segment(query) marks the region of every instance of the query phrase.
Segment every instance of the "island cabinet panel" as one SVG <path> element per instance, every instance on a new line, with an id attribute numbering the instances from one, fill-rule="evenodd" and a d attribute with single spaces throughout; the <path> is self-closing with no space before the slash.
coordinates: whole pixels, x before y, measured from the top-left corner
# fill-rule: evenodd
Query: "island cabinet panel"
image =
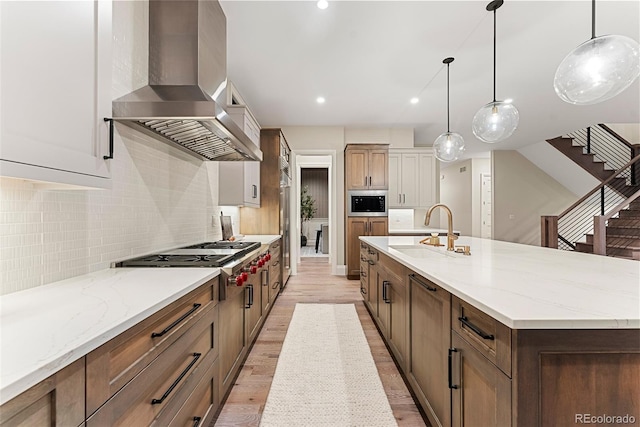
<path id="1" fill-rule="evenodd" d="M 360 257 L 360 271 L 361 291 L 365 304 L 374 318 L 378 317 L 378 304 L 377 275 L 378 252 L 367 244 L 361 242 Z"/>
<path id="2" fill-rule="evenodd" d="M 410 273 L 409 278 L 410 324 L 410 355 L 406 372 L 408 380 L 412 387 L 431 424 L 435 426 L 451 426 L 451 396 L 448 384 L 448 361 L 447 357 L 450 346 L 451 300 L 450 293 L 417 274 Z"/>
<path id="3" fill-rule="evenodd" d="M 405 267 L 383 254 L 379 254 L 377 282 L 378 286 L 378 312 L 379 326 L 386 338 L 389 345 L 399 365 L 404 369 L 406 365 L 409 341 L 408 332 L 409 299 L 408 286 L 405 280 L 406 274 Z"/>
<path id="4" fill-rule="evenodd" d="M 17 396 L 0 407 L 0 426 L 4 427 L 25 426 L 43 427 L 58 426 L 79 426 L 84 422 L 85 416 L 84 398 L 85 394 L 85 361 L 83 357 L 55 374 Z"/>
<path id="5" fill-rule="evenodd" d="M 208 314 L 216 303 L 220 279 L 216 278 L 186 295 L 103 345 L 87 355 L 87 415 L 91 415 L 99 407 L 143 370 L 156 358 L 173 344 L 193 325 Z"/>
<path id="6" fill-rule="evenodd" d="M 640 419 L 640 334 L 637 329 L 597 330 L 514 330 L 514 383 L 516 400 L 514 404 L 514 424 L 522 426 L 596 424 L 601 425 L 619 425 L 630 424 L 628 416 L 634 416 L 636 424 Z M 609 420 L 597 421 L 598 416 L 616 417 Z"/>
<path id="7" fill-rule="evenodd" d="M 452 427 L 471 426 L 494 426 L 507 427 L 512 425 L 512 412 L 511 379 L 492 363 L 479 351 L 462 338 L 458 333 L 452 331 L 451 374 Z"/>

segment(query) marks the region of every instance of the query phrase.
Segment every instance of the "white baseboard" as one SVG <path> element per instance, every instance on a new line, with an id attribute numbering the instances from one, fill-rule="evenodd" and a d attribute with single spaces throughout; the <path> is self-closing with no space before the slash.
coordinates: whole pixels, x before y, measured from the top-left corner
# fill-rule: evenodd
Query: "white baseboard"
<path id="1" fill-rule="evenodd" d="M 347 269 L 346 265 L 337 265 L 336 268 L 336 275 L 345 276 L 347 275 Z"/>

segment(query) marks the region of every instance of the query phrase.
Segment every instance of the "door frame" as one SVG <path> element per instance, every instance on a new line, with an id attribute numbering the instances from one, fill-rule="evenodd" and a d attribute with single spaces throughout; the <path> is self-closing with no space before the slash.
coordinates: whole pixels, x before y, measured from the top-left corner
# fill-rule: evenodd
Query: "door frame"
<path id="1" fill-rule="evenodd" d="M 292 237 L 292 274 L 297 274 L 297 265 L 300 261 L 300 239 L 301 231 L 300 208 L 301 170 L 304 168 L 328 168 L 328 191 L 329 257 L 329 261 L 332 275 L 339 275 L 337 263 L 337 205 L 336 201 L 337 193 L 336 182 L 337 184 L 336 169 L 336 150 L 295 150 L 293 156 L 295 164 L 295 176 L 293 180 L 293 185 L 291 199 L 291 216 L 296 219 L 291 223 L 296 225 Z"/>

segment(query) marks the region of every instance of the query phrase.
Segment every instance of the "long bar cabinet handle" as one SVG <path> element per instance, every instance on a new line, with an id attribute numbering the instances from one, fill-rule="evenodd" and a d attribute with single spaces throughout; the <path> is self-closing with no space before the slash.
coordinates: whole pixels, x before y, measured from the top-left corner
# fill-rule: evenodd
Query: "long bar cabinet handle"
<path id="1" fill-rule="evenodd" d="M 151 404 L 153 405 L 157 404 L 161 404 L 169 395 L 182 379 L 195 364 L 200 357 L 201 357 L 201 353 L 193 353 L 193 359 L 186 368 L 182 372 L 178 377 L 165 392 L 160 399 L 152 399 Z"/>
<path id="2" fill-rule="evenodd" d="M 457 319 L 460 321 L 466 326 L 479 336 L 484 339 L 490 340 L 494 340 L 495 339 L 494 335 L 490 334 L 488 334 L 478 327 L 470 322 L 466 316 L 462 316 Z"/>
<path id="3" fill-rule="evenodd" d="M 424 287 L 429 291 L 436 292 L 437 290 L 437 288 L 433 287 L 430 286 L 419 279 L 418 278 L 415 274 L 409 274 L 410 279 L 416 282 Z"/>
<path id="4" fill-rule="evenodd" d="M 254 301 L 252 300 L 254 299 L 253 292 L 253 285 L 251 284 L 247 284 L 246 287 L 248 289 L 249 295 L 249 300 L 247 305 L 245 305 L 245 308 L 248 309 L 252 306 Z"/>
<path id="5" fill-rule="evenodd" d="M 193 417 L 193 426 L 191 427 L 198 427 L 200 425 L 202 418 L 200 417 Z"/>
<path id="6" fill-rule="evenodd" d="M 452 358 L 453 358 L 452 354 L 459 351 L 455 348 L 449 348 L 448 351 L 448 385 L 449 389 L 457 389 L 460 387 L 457 385 L 453 385 L 452 382 Z"/>
<path id="7" fill-rule="evenodd" d="M 168 326 L 165 329 L 158 333 L 154 332 L 151 335 L 152 338 L 160 337 L 164 335 L 184 320 L 199 308 L 202 305 L 199 303 L 195 303 L 191 309 L 186 313 L 179 318 Z"/>

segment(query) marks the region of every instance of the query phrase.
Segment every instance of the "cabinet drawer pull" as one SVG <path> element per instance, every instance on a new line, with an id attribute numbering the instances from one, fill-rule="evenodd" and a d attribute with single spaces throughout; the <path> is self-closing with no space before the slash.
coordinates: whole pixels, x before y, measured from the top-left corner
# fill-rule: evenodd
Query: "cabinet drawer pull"
<path id="1" fill-rule="evenodd" d="M 360 290 L 363 295 L 366 295 L 367 293 L 366 289 L 365 288 L 361 286 Z"/>
<path id="2" fill-rule="evenodd" d="M 375 265 L 375 262 L 372 260 L 367 260 L 368 264 L 371 265 Z"/>
<path id="3" fill-rule="evenodd" d="M 418 279 L 416 275 L 414 274 L 409 274 L 410 280 L 412 280 L 426 288 L 429 291 L 436 292 L 437 290 L 437 288 L 429 286 L 429 285 Z"/>
<path id="4" fill-rule="evenodd" d="M 171 385 L 163 395 L 160 399 L 152 399 L 151 403 L 152 405 L 159 404 L 163 403 L 163 402 L 194 365 L 201 356 L 201 353 L 192 353 L 193 359 L 185 369 Z"/>
<path id="5" fill-rule="evenodd" d="M 164 335 L 184 320 L 199 308 L 202 305 L 199 303 L 195 303 L 191 309 L 186 313 L 172 323 L 159 333 L 153 332 L 151 335 L 152 338 L 160 337 Z"/>
<path id="6" fill-rule="evenodd" d="M 272 266 L 273 267 L 275 267 L 279 265 L 280 264 L 280 260 L 276 261 Z"/>
<path id="7" fill-rule="evenodd" d="M 481 338 L 489 340 L 494 340 L 494 335 L 486 333 L 476 326 L 471 323 L 466 316 L 463 316 L 458 318 L 461 322 L 475 333 L 481 337 Z"/>
<path id="8" fill-rule="evenodd" d="M 201 417 L 193 417 L 193 426 L 191 427 L 197 427 L 199 426 L 202 419 Z"/>
<path id="9" fill-rule="evenodd" d="M 360 274 L 362 277 L 367 277 L 367 273 L 362 270 L 361 269 Z"/>
<path id="10" fill-rule="evenodd" d="M 367 261 L 367 257 L 366 259 L 365 257 L 361 255 L 360 258 L 360 260 L 365 262 Z"/>
<path id="11" fill-rule="evenodd" d="M 272 285 L 272 289 L 276 289 L 280 287 L 280 282 L 275 282 L 273 286 Z"/>
<path id="12" fill-rule="evenodd" d="M 448 385 L 449 389 L 459 389 L 458 385 L 453 385 L 452 382 L 452 353 L 457 352 L 459 351 L 455 348 L 452 348 L 448 349 Z"/>

